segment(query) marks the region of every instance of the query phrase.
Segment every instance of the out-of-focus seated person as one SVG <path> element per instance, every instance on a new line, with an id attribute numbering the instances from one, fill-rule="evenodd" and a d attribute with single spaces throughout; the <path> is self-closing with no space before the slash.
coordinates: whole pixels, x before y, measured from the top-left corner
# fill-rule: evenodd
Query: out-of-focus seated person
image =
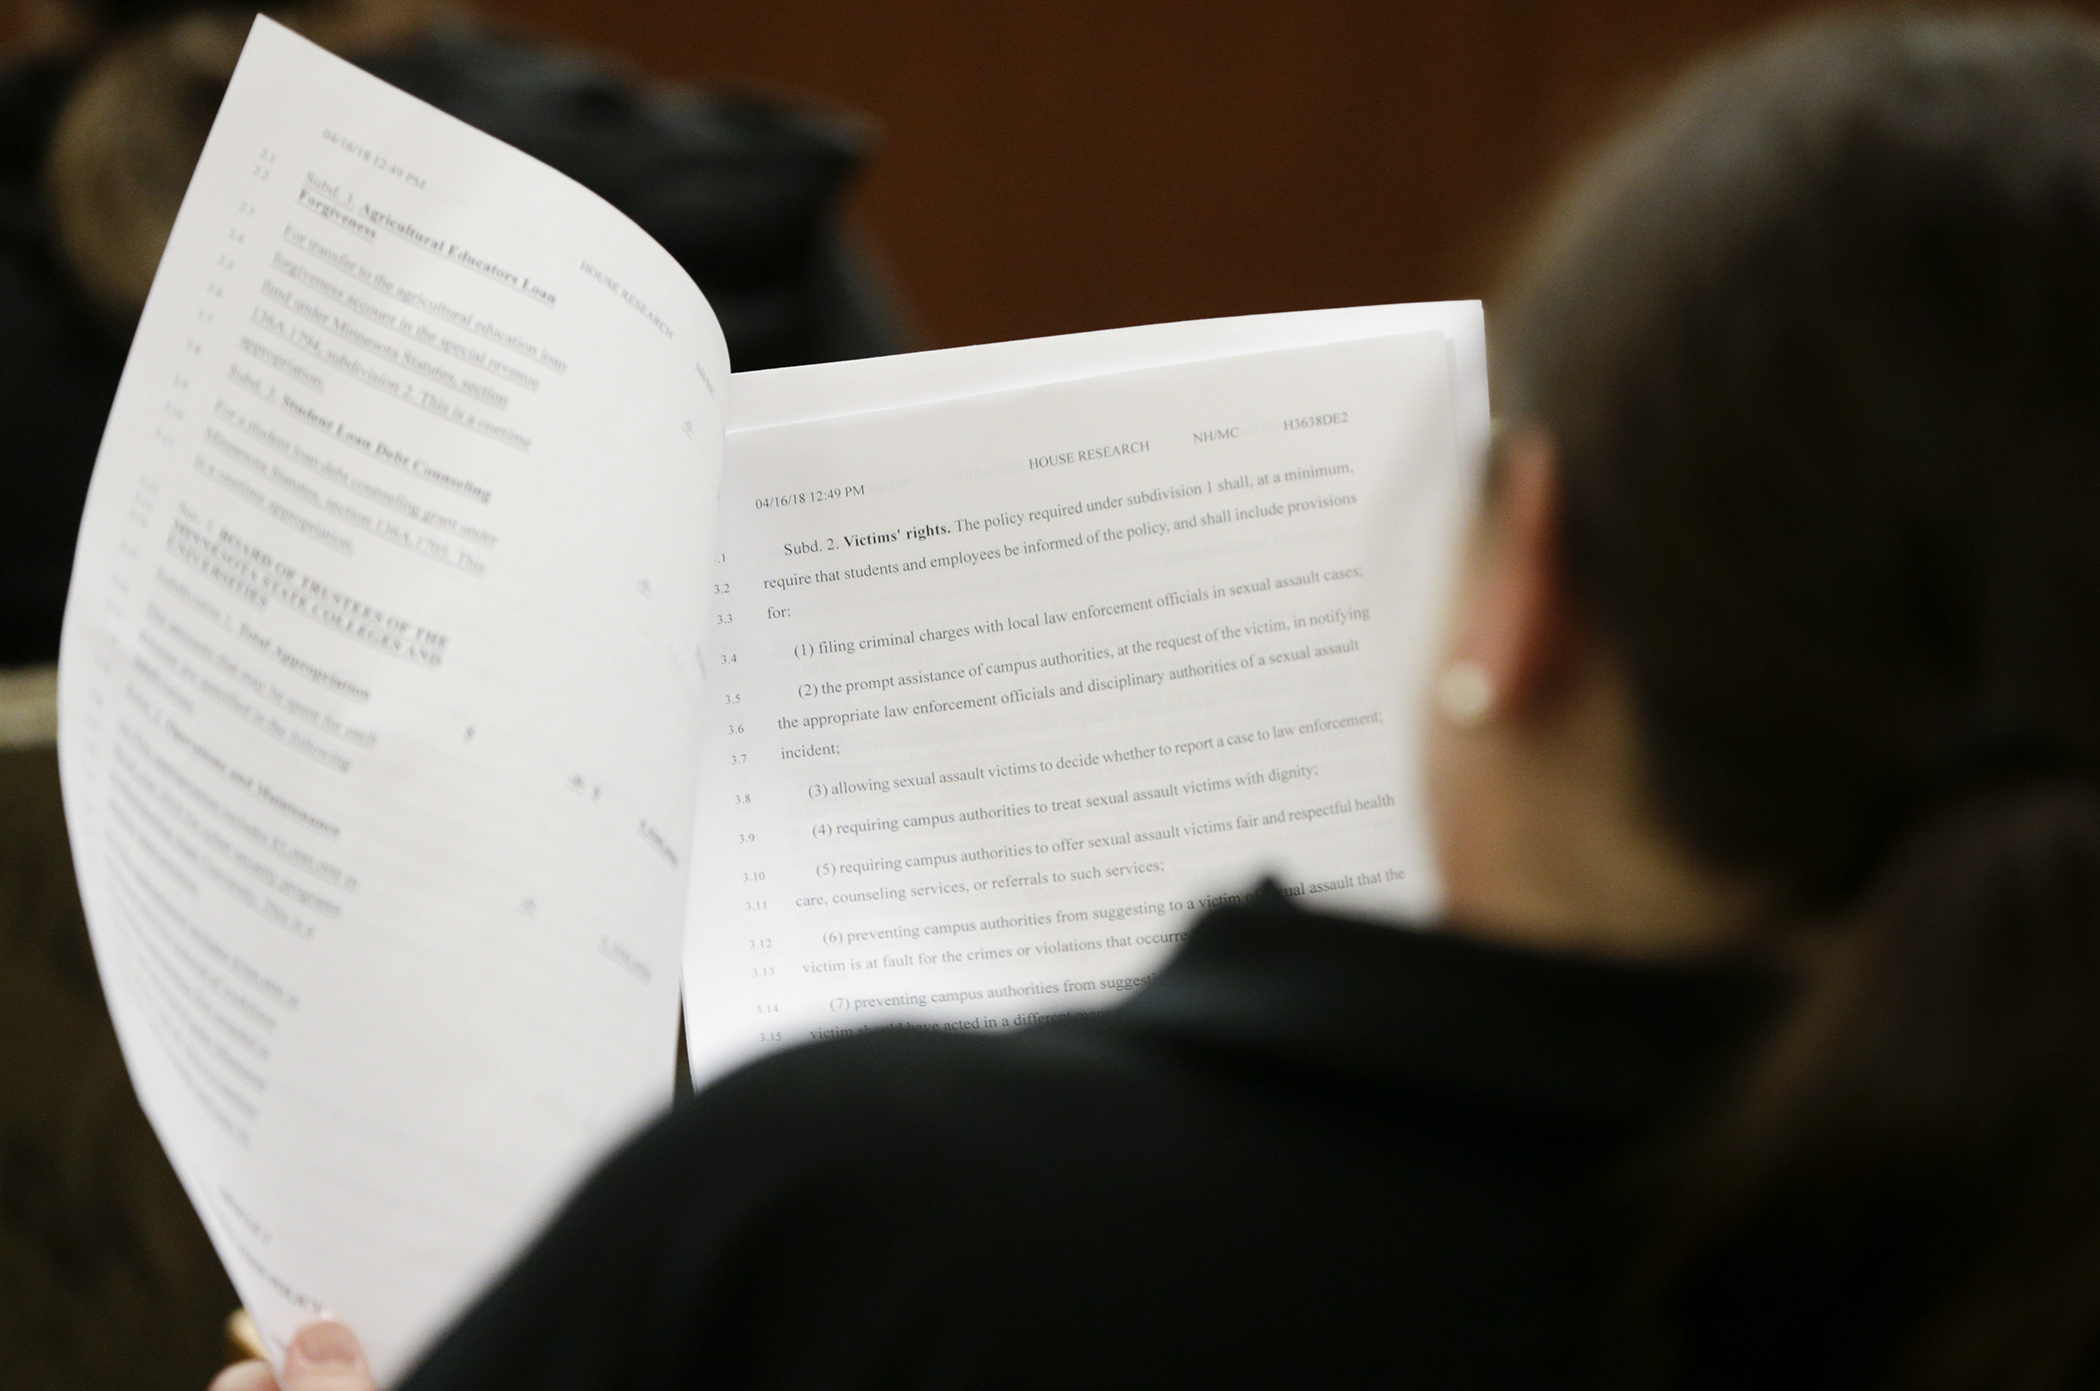
<path id="1" fill-rule="evenodd" d="M 254 10 L 182 0 L 22 0 L 33 7 L 29 54 L 0 69 L 0 497 L 0 668 L 54 661 L 73 545 L 91 466 L 130 337 L 178 204 Z M 858 122 L 766 99 L 646 87 L 596 63 L 491 32 L 416 0 L 338 0 L 271 10 L 273 14 L 389 81 L 572 175 L 627 213 L 677 258 L 712 301 L 737 370 L 875 355 L 900 348 L 900 317 L 878 274 L 838 218 L 839 201 L 862 161 L 866 134 Z"/>

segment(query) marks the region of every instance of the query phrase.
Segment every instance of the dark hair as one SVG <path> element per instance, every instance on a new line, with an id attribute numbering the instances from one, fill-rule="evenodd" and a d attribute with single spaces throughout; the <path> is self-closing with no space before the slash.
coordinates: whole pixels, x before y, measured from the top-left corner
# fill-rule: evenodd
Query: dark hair
<path id="1" fill-rule="evenodd" d="M 1497 319 L 1500 409 L 1551 431 L 1564 464 L 1564 549 L 1576 596 L 1627 669 L 1655 807 L 1686 848 L 1716 869 L 1764 886 L 1775 908 L 1770 940 L 1803 974 L 1798 1003 L 1707 1129 L 1680 1154 L 1632 1300 L 1645 1380 L 1666 1385 L 2052 1389 L 2093 1377 L 2100 1324 L 2100 32 L 2068 17 L 2004 15 L 1845 18 L 1793 30 L 1699 71 L 1583 176 L 1548 223 Z"/>

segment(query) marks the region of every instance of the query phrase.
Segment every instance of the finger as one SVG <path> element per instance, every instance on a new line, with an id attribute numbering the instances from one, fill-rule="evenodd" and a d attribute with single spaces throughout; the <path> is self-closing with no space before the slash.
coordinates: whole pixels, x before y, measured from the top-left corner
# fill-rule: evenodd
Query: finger
<path id="1" fill-rule="evenodd" d="M 226 1319 L 223 1330 L 226 1338 L 230 1358 L 235 1361 L 255 1359 L 267 1359 L 268 1353 L 259 1330 L 245 1308 L 236 1308 Z"/>
<path id="2" fill-rule="evenodd" d="M 278 1387 L 267 1361 L 249 1360 L 229 1366 L 213 1380 L 207 1391 L 278 1391 Z"/>
<path id="3" fill-rule="evenodd" d="M 301 1327 L 287 1346 L 282 1391 L 376 1391 L 376 1385 L 356 1338 L 346 1326 L 332 1320 L 320 1320 Z"/>

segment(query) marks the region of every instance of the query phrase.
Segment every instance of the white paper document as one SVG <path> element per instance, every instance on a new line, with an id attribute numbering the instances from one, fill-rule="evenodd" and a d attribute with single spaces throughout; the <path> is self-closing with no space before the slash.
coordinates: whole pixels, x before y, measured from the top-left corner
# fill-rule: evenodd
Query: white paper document
<path id="1" fill-rule="evenodd" d="M 107 430 L 78 554 L 61 671 L 61 758 L 80 879 L 111 1009 L 141 1096 L 249 1309 L 274 1345 L 323 1307 L 354 1317 L 381 1371 L 390 1374 L 516 1245 L 592 1157 L 661 1102 L 670 1086 L 700 690 L 695 639 L 709 610 L 699 534 L 711 528 L 727 358 L 706 303 L 668 255 L 592 195 L 520 154 L 359 74 L 266 22 L 259 24 L 175 229 Z"/>
<path id="2" fill-rule="evenodd" d="M 1412 680 L 1388 659 L 1396 645 L 1426 652 L 1460 490 L 1449 345 L 1433 331 L 1166 366 L 733 433 L 719 550 L 699 861 L 726 869 L 695 880 L 687 937 L 688 1039 L 697 1079 L 758 1050 L 893 1020 L 992 1030 L 1111 1000 L 1142 982 L 1201 909 L 1247 889 L 1260 872 L 1333 905 L 1400 911 L 1427 906 L 1429 861 L 1406 754 Z M 1370 516 L 1405 518 L 1372 554 Z"/>
<path id="3" fill-rule="evenodd" d="M 271 1349 L 323 1309 L 358 1329 L 384 1382 L 398 1377 L 606 1151 L 669 1101 L 682 985 L 696 1082 L 767 1049 L 893 1021 L 991 1029 L 1113 1001 L 1153 970 L 1200 909 L 1270 874 L 1310 902 L 1405 912 L 1432 896 L 1409 735 L 1487 415 L 1478 306 L 1404 306 L 1164 326 L 732 377 L 716 318 L 679 265 L 627 219 L 579 185 L 259 20 L 178 219 L 117 394 L 83 520 L 60 665 L 60 762 L 81 890 L 111 1012 L 142 1102 Z"/>

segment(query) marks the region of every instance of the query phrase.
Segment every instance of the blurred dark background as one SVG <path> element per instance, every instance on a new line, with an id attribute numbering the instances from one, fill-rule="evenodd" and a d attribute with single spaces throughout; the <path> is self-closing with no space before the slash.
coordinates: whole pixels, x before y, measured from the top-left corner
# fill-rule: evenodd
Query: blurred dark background
<path id="1" fill-rule="evenodd" d="M 1839 7 L 1819 0 L 918 0 L 474 0 L 469 13 L 557 44 L 585 49 L 647 78 L 778 91 L 873 118 L 876 158 L 855 203 L 915 314 L 920 342 L 941 346 L 1200 316 L 1479 295 L 1556 170 L 1702 51 L 1775 21 Z M 0 0 L 0 54 L 22 26 L 17 10 L 40 0 Z M 2100 0 L 2067 6 L 2100 15 Z"/>
<path id="2" fill-rule="evenodd" d="M 1556 166 L 1697 53 L 1765 22 L 1822 7 L 1775 0 L 859 0 L 669 3 L 663 0 L 490 0 L 481 12 L 615 56 L 636 70 L 666 78 L 767 85 L 850 107 L 876 119 L 883 138 L 858 204 L 932 345 L 961 344 L 1181 318 L 1483 294 L 1501 253 Z"/>

